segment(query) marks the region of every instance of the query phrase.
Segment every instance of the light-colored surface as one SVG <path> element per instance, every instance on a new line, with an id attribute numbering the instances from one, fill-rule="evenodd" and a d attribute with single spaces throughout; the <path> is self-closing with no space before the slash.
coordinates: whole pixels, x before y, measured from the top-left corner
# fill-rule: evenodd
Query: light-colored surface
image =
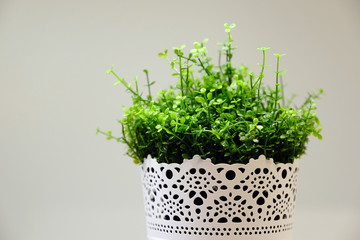
<path id="1" fill-rule="evenodd" d="M 273 159 L 267 159 L 263 154 L 256 159 L 251 159 L 248 164 L 213 164 L 210 159 L 202 159 L 198 155 L 180 164 L 159 163 L 149 155 L 142 166 L 142 178 L 148 237 L 153 238 L 179 240 L 205 240 L 211 238 L 220 238 L 224 240 L 232 240 L 236 239 L 251 240 L 265 239 L 270 240 L 292 240 L 293 233 L 294 213 L 298 174 L 298 159 L 292 163 L 275 165 Z"/>
<path id="2" fill-rule="evenodd" d="M 327 95 L 318 103 L 319 115 L 324 127 L 324 141 L 311 140 L 307 155 L 301 158 L 295 229 L 295 239 L 357 240 L 360 236 L 359 230 L 360 200 L 359 174 L 360 164 L 358 152 L 360 85 L 358 70 L 360 51 L 360 4 L 357 0 L 253 1 L 144 1 L 31 0 L 0 0 L 0 214 L 0 240 L 14 240 L 145 239 L 145 224 L 139 170 L 125 154 L 125 147 L 115 142 L 109 142 L 94 134 L 97 126 L 120 133 L 120 129 L 115 120 L 121 117 L 121 104 L 129 104 L 130 97 L 119 87 L 112 87 L 114 79 L 103 74 L 112 63 L 119 74 L 131 78 L 138 74 L 143 81 L 142 68 L 149 69 L 151 79 L 157 81 L 155 89 L 165 88 L 173 83 L 167 63 L 157 57 L 157 53 L 173 46 L 185 44 L 208 37 L 210 53 L 216 55 L 216 43 L 225 40 L 223 22 L 235 22 L 238 26 L 234 32 L 235 44 L 240 47 L 236 52 L 235 62 L 248 64 L 254 71 L 258 71 L 261 54 L 256 47 L 272 46 L 267 59 L 269 64 L 276 64 L 272 53 L 288 53 L 281 61 L 281 68 L 288 70 L 285 80 L 289 94 L 296 91 L 302 100 L 308 91 L 323 87 Z M 266 83 L 274 81 L 272 68 L 267 68 Z"/>

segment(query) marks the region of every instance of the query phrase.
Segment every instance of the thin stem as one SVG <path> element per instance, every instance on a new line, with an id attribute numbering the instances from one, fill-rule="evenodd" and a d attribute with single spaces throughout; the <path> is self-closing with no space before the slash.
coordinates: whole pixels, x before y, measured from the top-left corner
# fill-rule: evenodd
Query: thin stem
<path id="1" fill-rule="evenodd" d="M 122 140 L 127 144 L 134 155 L 134 156 L 139 157 L 136 150 L 135 149 L 131 143 L 130 145 L 130 143 L 126 138 L 125 128 L 123 123 L 121 123 L 122 131 L 122 136 L 123 134 Z"/>
<path id="2" fill-rule="evenodd" d="M 219 51 L 218 63 L 219 71 L 222 77 L 223 74 L 221 66 L 221 53 L 223 52 Z"/>
<path id="3" fill-rule="evenodd" d="M 189 93 L 190 92 L 189 85 L 189 60 L 187 61 L 186 74 L 186 80 L 185 81 L 186 85 L 186 89 Z"/>
<path id="4" fill-rule="evenodd" d="M 182 96 L 184 96 L 184 90 L 183 83 L 182 68 L 182 58 L 183 57 L 179 56 L 179 62 L 180 74 L 179 72 L 180 77 L 181 89 Z"/>
<path id="5" fill-rule="evenodd" d="M 282 99 L 282 105 L 285 106 L 285 98 L 284 89 L 283 78 L 284 77 L 280 76 L 281 91 Z"/>
<path id="6" fill-rule="evenodd" d="M 130 92 L 136 96 L 141 100 L 145 102 L 148 100 L 145 100 L 136 92 L 122 79 L 112 70 L 111 69 L 111 73 L 126 87 Z"/>
<path id="7" fill-rule="evenodd" d="M 148 94 L 148 99 L 152 100 L 152 97 L 150 84 L 148 72 L 149 71 L 145 70 L 144 71 L 146 75 L 147 82 L 148 92 L 149 96 Z"/>
<path id="8" fill-rule="evenodd" d="M 232 47 L 231 42 L 232 44 L 232 38 L 230 30 L 228 33 L 228 47 L 226 52 L 227 58 L 227 68 L 228 82 L 230 86 L 232 82 L 232 67 L 231 63 L 232 55 L 231 51 Z"/>
<path id="9" fill-rule="evenodd" d="M 203 69 L 204 69 L 208 76 L 211 76 L 211 74 L 208 70 L 207 67 L 206 69 L 200 58 L 198 58 L 200 64 Z"/>
<path id="10" fill-rule="evenodd" d="M 135 79 L 136 92 L 139 96 L 139 89 L 138 88 L 137 75 Z"/>
<path id="11" fill-rule="evenodd" d="M 260 90 L 262 82 L 261 82 L 263 78 L 263 76 L 265 65 L 265 50 L 261 50 L 263 51 L 263 60 L 261 72 L 256 83 L 256 85 L 259 81 L 258 90 L 258 101 L 260 101 Z"/>
<path id="12" fill-rule="evenodd" d="M 196 60 L 192 59 L 188 57 L 186 57 L 182 55 L 180 56 L 181 55 L 177 55 L 178 57 L 182 57 L 182 58 L 192 62 L 195 63 L 196 63 Z"/>
<path id="13" fill-rule="evenodd" d="M 276 86 L 275 93 L 275 99 L 274 108 L 276 108 L 278 100 L 278 90 L 279 82 L 278 84 L 279 78 L 279 62 L 280 56 L 277 56 L 277 63 L 276 78 L 276 83 L 275 88 Z"/>
<path id="14" fill-rule="evenodd" d="M 252 92 L 253 84 L 253 75 L 252 74 L 248 77 L 250 77 L 250 89 Z"/>
<path id="15" fill-rule="evenodd" d="M 230 54 L 231 56 L 231 51 L 229 48 L 226 53 L 227 59 L 227 67 L 226 71 L 227 69 L 226 73 L 227 71 L 228 81 L 229 85 L 230 85 L 232 81 L 231 80 L 232 70 L 231 63 L 231 59 Z M 230 49 L 231 44 L 229 47 Z"/>

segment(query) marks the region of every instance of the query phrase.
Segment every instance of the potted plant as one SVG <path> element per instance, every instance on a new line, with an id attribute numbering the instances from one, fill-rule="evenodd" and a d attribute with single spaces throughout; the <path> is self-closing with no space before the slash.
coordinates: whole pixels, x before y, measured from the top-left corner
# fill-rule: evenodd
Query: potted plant
<path id="1" fill-rule="evenodd" d="M 170 59 L 167 49 L 158 55 L 169 62 L 177 82 L 175 86 L 159 92 L 156 98 L 152 94 L 148 71 L 144 70 L 147 82 L 147 93 L 145 97 L 140 91 L 136 77 L 133 88 L 111 68 L 106 72 L 114 75 L 116 79 L 115 85 L 122 84 L 132 95 L 133 104 L 129 107 L 124 107 L 124 118 L 118 121 L 122 127 L 122 136 L 114 137 L 111 131 L 97 131 L 128 146 L 127 154 L 134 159 L 134 162 L 141 165 L 148 232 L 148 239 L 218 239 L 291 239 L 298 169 L 298 158 L 305 153 L 306 145 L 311 134 L 320 139 L 320 124 L 315 112 L 316 108 L 314 101 L 322 92 L 311 94 L 300 107 L 293 107 L 285 100 L 279 63 L 281 55 L 276 53 L 276 62 L 274 87 L 269 87 L 264 85 L 265 53 L 268 48 L 259 48 L 263 55 L 260 74 L 256 75 L 243 65 L 235 67 L 232 61 L 233 52 L 236 48 L 233 44 L 231 32 L 235 25 L 224 24 L 228 40 L 220 45 L 218 64 L 213 64 L 205 46 L 208 40 L 194 43 L 194 48 L 187 54 L 184 50 L 185 46 L 174 47 L 174 57 Z M 222 56 L 226 57 L 224 63 L 220 62 Z"/>

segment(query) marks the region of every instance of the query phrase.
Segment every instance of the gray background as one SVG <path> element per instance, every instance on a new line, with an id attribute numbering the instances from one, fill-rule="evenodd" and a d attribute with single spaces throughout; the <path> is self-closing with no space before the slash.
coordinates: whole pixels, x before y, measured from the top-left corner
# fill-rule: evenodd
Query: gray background
<path id="1" fill-rule="evenodd" d="M 360 5 L 358 0 L 266 1 L 188 1 L 142 1 L 28 0 L 0 0 L 0 236 L 0 240 L 40 240 L 145 239 L 146 234 L 139 173 L 139 169 L 125 154 L 125 146 L 94 135 L 97 125 L 105 130 L 112 129 L 115 134 L 120 134 L 120 127 L 116 122 L 122 115 L 121 105 L 130 104 L 130 96 L 120 87 L 113 87 L 114 78 L 104 73 L 113 63 L 117 72 L 130 80 L 138 73 L 140 81 L 144 81 L 142 69 L 149 68 L 151 79 L 157 81 L 154 90 L 165 88 L 174 83 L 168 64 L 156 56 L 159 51 L 186 43 L 189 47 L 193 42 L 209 37 L 210 54 L 216 57 L 217 43 L 226 39 L 222 23 L 236 23 L 237 27 L 233 34 L 237 48 L 235 62 L 248 64 L 257 73 L 262 54 L 255 48 L 271 45 L 267 63 L 275 65 L 274 53 L 288 53 L 282 59 L 281 68 L 286 70 L 287 93 L 297 92 L 301 101 L 310 91 L 323 87 L 326 94 L 318 103 L 318 113 L 323 125 L 323 142 L 312 138 L 306 155 L 302 157 L 295 230 L 295 239 L 355 240 L 360 238 L 359 135 L 359 107 Z M 274 81 L 273 67 L 267 69 L 265 81 L 270 84 Z"/>

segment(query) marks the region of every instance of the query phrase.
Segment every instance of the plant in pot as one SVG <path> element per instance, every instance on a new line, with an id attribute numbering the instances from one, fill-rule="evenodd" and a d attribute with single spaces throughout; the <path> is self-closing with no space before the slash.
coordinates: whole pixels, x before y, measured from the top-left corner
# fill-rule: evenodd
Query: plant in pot
<path id="1" fill-rule="evenodd" d="M 183 50 L 186 46 L 174 47 L 174 57 L 170 59 L 167 49 L 158 55 L 169 62 L 177 82 L 175 86 L 158 92 L 157 98 L 152 95 L 148 71 L 144 70 L 147 82 L 147 90 L 145 95 L 140 92 L 136 77 L 133 88 L 111 68 L 107 73 L 115 75 L 116 85 L 121 84 L 132 94 L 133 105 L 129 107 L 124 107 L 124 118 L 119 121 L 122 128 L 122 136 L 114 137 L 111 131 L 97 131 L 128 146 L 127 154 L 134 159 L 134 163 L 141 164 L 148 239 L 275 239 L 291 239 L 296 193 L 296 187 L 298 171 L 298 158 L 305 153 L 306 145 L 311 134 L 321 139 L 319 122 L 314 101 L 322 93 L 311 94 L 300 107 L 293 107 L 285 100 L 279 63 L 281 55 L 275 53 L 276 61 L 274 87 L 264 86 L 265 53 L 268 48 L 259 48 L 263 55 L 260 73 L 256 75 L 243 65 L 236 67 L 232 61 L 233 52 L 236 48 L 233 44 L 231 32 L 235 25 L 224 24 L 228 40 L 224 43 L 220 43 L 219 58 L 215 65 L 207 55 L 206 40 L 194 43 L 194 48 L 187 53 Z M 223 55 L 226 61 L 221 63 Z"/>

